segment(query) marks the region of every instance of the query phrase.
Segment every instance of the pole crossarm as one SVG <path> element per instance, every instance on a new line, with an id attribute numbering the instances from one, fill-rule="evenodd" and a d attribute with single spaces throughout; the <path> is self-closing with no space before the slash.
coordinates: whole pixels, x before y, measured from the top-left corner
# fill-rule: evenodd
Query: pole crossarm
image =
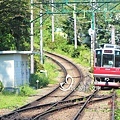
<path id="1" fill-rule="evenodd" d="M 35 21 L 41 17 L 42 17 L 47 13 L 43 13 L 34 19 L 29 22 L 31 23 Z"/>
<path id="2" fill-rule="evenodd" d="M 117 7 L 118 5 L 119 7 L 120 8 L 119 4 L 120 6 L 120 1 L 119 3 L 112 7 L 111 7 L 110 11 L 111 10 Z"/>
<path id="3" fill-rule="evenodd" d="M 38 0 L 34 0 L 34 2 L 30 5 L 33 6 L 37 8 L 39 8 L 39 7 L 41 3 L 44 7 L 40 9 L 42 9 L 42 13 L 40 13 L 40 15 L 36 18 L 35 18 L 31 21 L 30 21 L 31 23 L 37 20 L 41 17 L 45 15 L 60 14 L 73 14 L 73 10 L 76 13 L 90 13 L 95 12 L 95 13 L 99 12 L 108 13 L 106 12 L 111 13 L 109 12 L 114 13 L 120 13 L 120 9 L 116 9 L 116 7 L 120 8 L 120 1 L 118 0 L 96 0 L 98 1 L 92 0 L 72 0 L 74 1 L 66 0 L 54 0 L 54 2 L 51 2 L 51 0 L 47 1 L 49 0 L 43 0 L 43 2 L 38 2 Z M 76 4 L 76 10 L 74 10 L 74 4 Z M 51 10 L 51 7 L 54 7 L 54 11 Z M 96 5 L 95 8 L 93 8 L 94 4 Z M 81 6 L 82 7 L 77 7 L 77 6 Z"/>
<path id="4" fill-rule="evenodd" d="M 118 0 L 98 0 L 95 2 L 94 1 L 94 0 L 89 1 L 91 0 L 71 0 L 73 1 L 67 0 L 61 0 L 57 1 L 59 0 L 53 0 L 55 1 L 51 4 L 67 4 L 65 3 L 70 4 L 82 3 L 119 3 L 120 1 Z M 35 4 L 49 4 L 52 2 L 48 1 L 45 1 L 41 2 L 35 2 Z"/>
<path id="5" fill-rule="evenodd" d="M 72 0 L 74 1 L 66 0 L 59 0 L 59 2 L 56 2 L 56 0 L 53 1 L 55 2 L 46 1 L 48 2 L 43 1 L 45 2 L 34 2 L 35 7 L 36 6 L 42 4 L 43 4 L 43 5 L 45 8 L 43 12 L 43 13 L 50 14 L 68 14 L 73 13 L 74 9 L 73 5 L 75 4 L 79 6 L 83 6 L 82 10 L 79 10 L 76 5 L 76 11 L 75 11 L 76 13 L 87 12 L 93 12 L 93 10 L 92 10 L 90 5 L 92 5 L 97 4 L 96 10 L 95 8 L 94 11 L 97 12 L 108 12 L 106 11 L 111 12 L 109 11 L 114 12 L 120 12 L 120 8 L 119 10 L 115 9 L 116 7 L 120 7 L 120 1 L 118 0 L 99 0 L 95 2 L 93 1 L 95 0 L 80 0 L 82 1 L 78 0 Z M 50 6 L 55 8 L 54 11 L 55 12 L 52 12 Z"/>

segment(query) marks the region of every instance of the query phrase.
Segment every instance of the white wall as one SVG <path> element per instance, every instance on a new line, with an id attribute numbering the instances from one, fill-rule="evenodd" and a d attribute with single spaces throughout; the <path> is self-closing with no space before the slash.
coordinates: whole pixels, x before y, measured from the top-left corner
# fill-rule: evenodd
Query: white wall
<path id="1" fill-rule="evenodd" d="M 5 56 L 7 55 L 0 55 L 0 79 L 3 83 L 5 88 L 6 87 L 9 86 L 14 87 L 14 66 L 13 68 L 14 64 L 13 57 L 10 55 Z"/>
<path id="2" fill-rule="evenodd" d="M 17 54 L 14 54 L 14 77 L 15 83 L 14 81 L 15 85 L 14 83 L 15 87 L 16 87 L 20 85 L 24 85 L 23 84 L 21 80 L 21 71 L 22 73 L 21 68 L 21 55 Z"/>
<path id="3" fill-rule="evenodd" d="M 27 83 L 29 83 L 29 75 L 28 60 L 28 55 L 24 54 L 0 54 L 0 79 L 2 82 L 5 88 L 6 87 L 17 87 L 21 85 L 23 85 Z"/>
<path id="4" fill-rule="evenodd" d="M 29 76 L 28 61 L 28 56 L 26 55 L 16 55 L 15 53 L 14 57 L 15 63 L 14 62 L 15 76 L 15 83 L 16 87 L 18 85 L 23 85 L 27 83 L 29 83 Z"/>
<path id="5" fill-rule="evenodd" d="M 21 68 L 22 72 L 22 76 L 23 82 L 24 84 L 29 83 L 29 73 L 30 75 L 29 71 L 29 67 L 28 64 L 29 66 L 28 57 L 29 56 L 25 55 L 20 56 L 22 57 L 22 67 Z"/>

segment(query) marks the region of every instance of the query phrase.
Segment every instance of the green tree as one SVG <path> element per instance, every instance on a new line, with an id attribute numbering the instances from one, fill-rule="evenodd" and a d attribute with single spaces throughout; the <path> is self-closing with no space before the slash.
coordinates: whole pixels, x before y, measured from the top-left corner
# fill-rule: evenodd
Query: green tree
<path id="1" fill-rule="evenodd" d="M 2 0 L 0 3 L 0 22 L 0 50 L 25 50 L 29 49 L 29 45 L 30 41 L 29 39 L 30 33 L 29 35 L 30 23 L 30 14 L 28 10 L 29 10 L 28 2 L 26 2 L 23 0 Z"/>
<path id="2" fill-rule="evenodd" d="M 0 79 L 0 91 L 1 93 L 4 87 L 2 82 L 1 81 Z"/>

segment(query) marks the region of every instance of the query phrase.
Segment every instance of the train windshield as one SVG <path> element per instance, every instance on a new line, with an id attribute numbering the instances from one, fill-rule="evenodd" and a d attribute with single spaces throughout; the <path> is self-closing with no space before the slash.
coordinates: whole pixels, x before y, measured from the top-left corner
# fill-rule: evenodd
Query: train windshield
<path id="1" fill-rule="evenodd" d="M 112 54 L 103 54 L 103 59 L 102 66 L 105 67 L 114 67 L 114 55 Z"/>

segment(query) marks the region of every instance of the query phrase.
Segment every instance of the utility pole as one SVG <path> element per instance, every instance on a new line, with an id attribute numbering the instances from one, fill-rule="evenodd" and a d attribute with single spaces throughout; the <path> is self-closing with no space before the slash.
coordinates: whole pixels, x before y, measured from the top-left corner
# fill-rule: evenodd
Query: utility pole
<path id="1" fill-rule="evenodd" d="M 40 59 L 42 65 L 43 63 L 43 37 L 42 24 L 42 4 L 41 2 L 40 9 Z"/>
<path id="2" fill-rule="evenodd" d="M 77 49 L 77 41 L 76 28 L 76 4 L 74 4 L 74 6 L 73 16 L 74 20 L 74 37 L 75 49 Z"/>
<path id="3" fill-rule="evenodd" d="M 96 37 L 96 33 L 95 30 L 96 32 L 95 28 L 96 22 L 95 12 L 94 12 L 96 8 L 97 10 L 96 6 L 97 8 L 96 4 L 96 0 L 92 0 L 91 2 L 93 2 L 92 5 L 92 15 L 91 26 L 91 30 L 89 30 L 90 33 L 89 34 L 91 37 L 91 67 L 93 67 L 94 63 L 93 64 L 94 59 L 94 55 L 92 54 L 94 54 L 95 44 Z"/>
<path id="4" fill-rule="evenodd" d="M 31 0 L 31 52 L 33 52 L 33 34 L 34 36 L 33 27 L 33 0 Z M 34 57 L 32 53 L 31 58 L 31 74 L 35 73 L 34 72 Z"/>
<path id="5" fill-rule="evenodd" d="M 114 25 L 111 25 L 111 43 L 114 44 L 115 44 L 115 29 Z"/>
<path id="6" fill-rule="evenodd" d="M 53 2 L 55 1 L 52 0 L 52 42 L 54 42 L 54 13 L 53 15 L 54 10 L 54 6 Z"/>

